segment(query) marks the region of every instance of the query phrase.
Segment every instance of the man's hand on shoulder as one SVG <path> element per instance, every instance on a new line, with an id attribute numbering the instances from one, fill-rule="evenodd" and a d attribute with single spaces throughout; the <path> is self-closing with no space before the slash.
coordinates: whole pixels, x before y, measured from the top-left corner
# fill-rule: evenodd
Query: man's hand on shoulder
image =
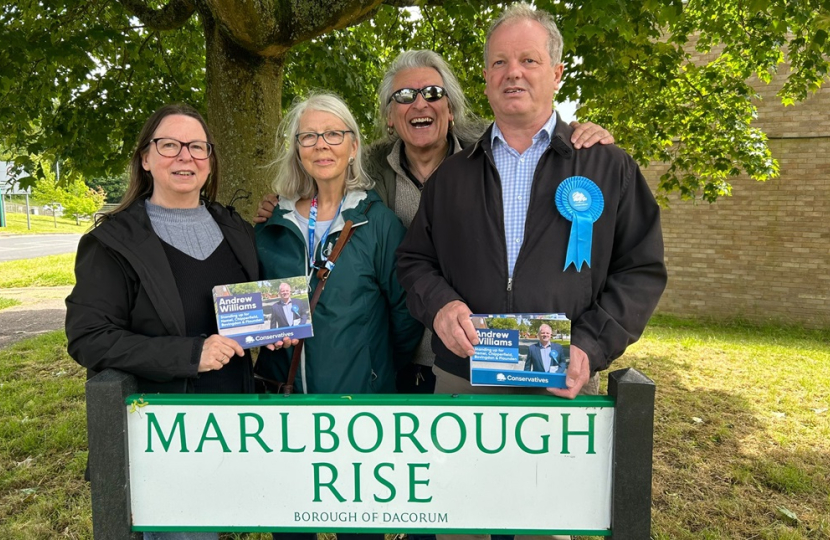
<path id="1" fill-rule="evenodd" d="M 590 378 L 590 364 L 587 354 L 576 346 L 570 345 L 570 361 L 566 376 L 567 389 L 551 388 L 546 389 L 556 396 L 569 399 L 573 399 Z"/>
<path id="2" fill-rule="evenodd" d="M 604 128 L 591 122 L 581 123 L 574 121 L 569 124 L 575 130 L 570 140 L 576 149 L 588 148 L 597 143 L 604 145 L 615 143 L 614 137 Z"/>
<path id="3" fill-rule="evenodd" d="M 279 203 L 279 199 L 276 194 L 270 193 L 264 196 L 257 209 L 257 214 L 253 219 L 254 223 L 264 223 L 273 216 L 273 211 Z"/>
<path id="4" fill-rule="evenodd" d="M 474 346 L 478 344 L 478 337 L 470 317 L 472 313 L 465 303 L 455 300 L 445 305 L 436 315 L 433 322 L 433 327 L 435 332 L 449 350 L 454 354 L 461 357 L 466 357 L 474 355 Z"/>

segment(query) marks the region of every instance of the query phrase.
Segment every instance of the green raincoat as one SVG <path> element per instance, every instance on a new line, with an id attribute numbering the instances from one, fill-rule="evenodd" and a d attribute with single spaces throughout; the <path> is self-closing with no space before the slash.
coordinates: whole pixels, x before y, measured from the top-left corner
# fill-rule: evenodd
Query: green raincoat
<path id="1" fill-rule="evenodd" d="M 405 233 L 403 225 L 374 192 L 354 191 L 346 194 L 340 215 L 334 221 L 325 244 L 317 247 L 315 260 L 321 260 L 321 250 L 328 255 L 338 238 L 346 220 L 353 220 L 354 232 L 332 270 L 312 317 L 314 336 L 305 341 L 302 362 L 294 385 L 299 393 L 394 393 L 396 370 L 411 361 L 424 327 L 410 315 L 405 304 L 405 294 L 397 279 L 394 254 Z M 256 238 L 262 279 L 276 279 L 309 274 L 307 239 L 303 237 L 294 213 L 296 201 L 282 199 L 268 222 L 256 226 Z M 255 367 L 256 372 L 267 379 L 286 381 L 293 349 L 270 351 L 263 348 Z M 310 280 L 309 301 L 319 282 L 315 271 Z"/>

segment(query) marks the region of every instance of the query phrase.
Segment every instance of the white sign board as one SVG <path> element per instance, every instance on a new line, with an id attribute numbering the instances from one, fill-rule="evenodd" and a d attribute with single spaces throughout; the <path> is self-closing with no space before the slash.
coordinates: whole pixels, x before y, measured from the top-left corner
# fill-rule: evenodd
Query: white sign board
<path id="1" fill-rule="evenodd" d="M 131 498 L 134 530 L 210 530 L 233 531 L 300 530 L 320 532 L 385 531 L 417 531 L 607 534 L 610 528 L 612 455 L 613 398 L 587 397 L 572 401 L 532 396 L 438 396 L 416 397 L 388 396 L 190 396 L 146 396 L 147 405 L 132 408 L 128 423 Z"/>

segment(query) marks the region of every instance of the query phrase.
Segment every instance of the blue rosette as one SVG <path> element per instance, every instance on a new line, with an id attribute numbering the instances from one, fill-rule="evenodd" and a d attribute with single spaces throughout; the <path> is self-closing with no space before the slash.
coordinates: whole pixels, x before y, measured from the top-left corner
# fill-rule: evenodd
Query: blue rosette
<path id="1" fill-rule="evenodd" d="M 593 224 L 600 216 L 604 208 L 604 199 L 600 188 L 590 179 L 580 176 L 573 176 L 563 180 L 556 192 L 555 197 L 556 208 L 564 218 L 572 222 L 565 264 L 563 272 L 573 263 L 577 271 L 581 271 L 583 262 L 591 267 L 591 257 Z"/>

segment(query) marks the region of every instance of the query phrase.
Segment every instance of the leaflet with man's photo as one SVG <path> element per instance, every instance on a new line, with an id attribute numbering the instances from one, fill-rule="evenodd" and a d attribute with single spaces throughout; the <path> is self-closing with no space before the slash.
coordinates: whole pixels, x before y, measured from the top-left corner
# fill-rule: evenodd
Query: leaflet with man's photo
<path id="1" fill-rule="evenodd" d="M 570 357 L 571 321 L 562 313 L 546 314 L 472 314 L 471 319 L 478 335 L 479 342 L 470 361 L 470 381 L 473 386 L 522 386 L 566 388 L 565 380 Z"/>
<path id="2" fill-rule="evenodd" d="M 285 278 L 216 286 L 212 290 L 219 334 L 233 339 L 244 348 L 249 348 L 281 341 L 285 338 L 300 339 L 312 337 L 313 333 L 307 293 L 307 281 L 305 275 Z"/>

